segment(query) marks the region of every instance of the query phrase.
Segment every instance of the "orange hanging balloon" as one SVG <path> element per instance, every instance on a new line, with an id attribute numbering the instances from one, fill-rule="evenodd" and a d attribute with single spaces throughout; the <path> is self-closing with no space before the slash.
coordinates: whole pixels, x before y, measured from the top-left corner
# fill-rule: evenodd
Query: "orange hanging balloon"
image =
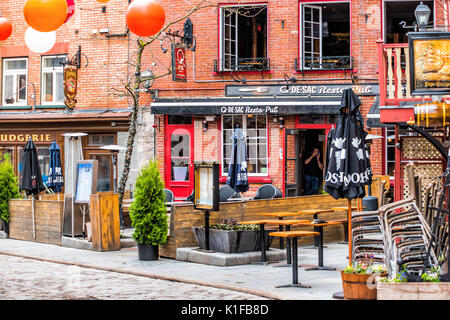
<path id="1" fill-rule="evenodd" d="M 126 21 L 127 25 L 131 32 L 139 36 L 146 37 L 151 36 L 159 32 L 163 26 L 165 21 L 165 14 L 164 10 L 158 1 L 152 0 L 134 0 L 129 6 L 127 10 L 126 17 Z"/>
<path id="2" fill-rule="evenodd" d="M 3 41 L 8 39 L 12 33 L 12 26 L 11 22 L 4 18 L 0 17 L 0 41 Z"/>
<path id="3" fill-rule="evenodd" d="M 109 0 L 97 0 L 98 2 L 105 3 L 109 2 Z"/>
<path id="4" fill-rule="evenodd" d="M 24 7 L 24 16 L 26 21 L 29 26 L 38 31 L 43 32 L 48 32 L 53 31 L 57 29 L 64 24 L 66 20 L 68 12 L 67 0 L 27 0 Z"/>

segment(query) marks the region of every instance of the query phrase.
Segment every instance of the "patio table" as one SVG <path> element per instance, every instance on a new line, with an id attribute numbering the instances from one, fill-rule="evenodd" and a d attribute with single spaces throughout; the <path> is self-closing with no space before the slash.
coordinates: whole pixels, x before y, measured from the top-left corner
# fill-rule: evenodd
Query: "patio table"
<path id="1" fill-rule="evenodd" d="M 242 221 L 238 224 L 258 224 L 260 227 L 260 232 L 261 254 L 261 263 L 265 264 L 267 263 L 266 256 L 266 250 L 264 245 L 265 241 L 264 242 L 265 224 L 272 225 L 279 225 L 286 226 L 287 229 L 290 229 L 290 225 L 294 225 L 300 223 L 305 223 L 310 220 L 296 220 L 298 219 L 291 220 L 287 220 L 265 219 L 261 219 L 263 220 L 258 220 Z M 290 245 L 288 240 L 287 245 L 287 264 L 285 265 L 290 265 L 291 261 L 290 250 Z"/>
<path id="2" fill-rule="evenodd" d="M 333 271 L 337 269 L 333 267 L 325 267 L 323 264 L 323 227 L 331 225 L 337 225 L 342 223 L 338 221 L 334 221 L 330 220 L 325 223 L 314 223 L 311 221 L 306 222 L 302 223 L 298 223 L 295 225 L 302 226 L 314 226 L 314 230 L 318 232 L 319 233 L 318 238 L 318 266 L 316 267 L 309 268 L 305 269 L 306 271 L 315 270 L 329 270 Z"/>
<path id="3" fill-rule="evenodd" d="M 277 218 L 280 220 L 282 220 L 284 219 L 282 218 L 295 216 L 300 215 L 296 212 L 267 212 L 260 214 L 263 216 Z M 284 238 L 280 237 L 280 249 L 284 249 Z M 283 225 L 279 225 L 279 231 L 283 231 Z M 287 239 L 287 242 L 289 242 L 289 239 Z"/>
<path id="4" fill-rule="evenodd" d="M 309 209 L 307 210 L 301 210 L 297 212 L 300 215 L 304 215 L 311 214 L 313 215 L 313 219 L 318 219 L 318 215 L 324 213 L 330 213 L 335 211 L 331 209 Z M 314 246 L 309 248 L 318 248 L 319 244 L 318 243 L 319 241 L 317 236 L 315 236 L 314 239 Z M 318 227 L 317 229 L 315 226 L 314 231 L 319 232 Z"/>

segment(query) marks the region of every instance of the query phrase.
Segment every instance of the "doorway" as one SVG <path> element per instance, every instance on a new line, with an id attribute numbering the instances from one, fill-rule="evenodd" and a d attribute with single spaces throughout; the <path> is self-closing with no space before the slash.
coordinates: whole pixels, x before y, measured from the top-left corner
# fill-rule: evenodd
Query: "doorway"
<path id="1" fill-rule="evenodd" d="M 285 129 L 285 153 L 284 157 L 285 161 L 285 197 L 291 197 L 304 195 L 309 190 L 306 190 L 305 171 L 308 169 L 304 162 L 312 155 L 312 153 L 315 147 L 319 150 L 319 158 L 320 162 L 324 167 L 324 155 L 326 152 L 326 129 Z M 322 176 L 319 179 L 319 194 L 320 192 L 323 181 Z"/>

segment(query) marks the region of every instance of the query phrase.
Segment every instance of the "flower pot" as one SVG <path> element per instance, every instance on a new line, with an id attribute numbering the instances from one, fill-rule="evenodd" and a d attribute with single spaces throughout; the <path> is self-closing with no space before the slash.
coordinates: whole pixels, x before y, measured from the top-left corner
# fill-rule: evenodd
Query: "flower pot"
<path id="1" fill-rule="evenodd" d="M 260 230 L 231 230 L 209 229 L 210 250 L 226 253 L 236 253 L 260 251 L 261 250 L 260 241 Z M 205 236 L 205 229 L 198 227 L 191 227 L 200 249 L 206 249 Z M 270 248 L 273 238 L 268 235 L 272 230 L 265 230 L 265 247 L 267 251 Z"/>
<path id="2" fill-rule="evenodd" d="M 138 256 L 140 261 L 145 261 L 158 260 L 159 256 L 159 247 L 160 246 L 156 245 L 138 244 Z"/>
<path id="3" fill-rule="evenodd" d="M 369 274 L 346 273 L 343 271 L 341 271 L 341 275 L 344 294 L 344 300 L 377 300 L 376 277 L 384 277 L 388 275 L 386 273 L 378 274 L 379 273 Z"/>

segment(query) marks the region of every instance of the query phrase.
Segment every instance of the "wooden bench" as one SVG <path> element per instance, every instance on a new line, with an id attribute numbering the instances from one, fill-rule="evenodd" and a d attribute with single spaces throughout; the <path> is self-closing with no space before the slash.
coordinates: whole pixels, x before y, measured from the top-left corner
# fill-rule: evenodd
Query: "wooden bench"
<path id="1" fill-rule="evenodd" d="M 316 236 L 320 233 L 313 231 L 279 231 L 277 232 L 273 232 L 269 234 L 271 236 L 285 238 L 291 240 L 292 244 L 292 257 L 293 255 L 292 271 L 293 279 L 292 284 L 275 286 L 278 288 L 287 287 L 292 287 L 311 288 L 311 286 L 305 285 L 298 282 L 298 243 L 297 241 L 299 237 Z"/>

